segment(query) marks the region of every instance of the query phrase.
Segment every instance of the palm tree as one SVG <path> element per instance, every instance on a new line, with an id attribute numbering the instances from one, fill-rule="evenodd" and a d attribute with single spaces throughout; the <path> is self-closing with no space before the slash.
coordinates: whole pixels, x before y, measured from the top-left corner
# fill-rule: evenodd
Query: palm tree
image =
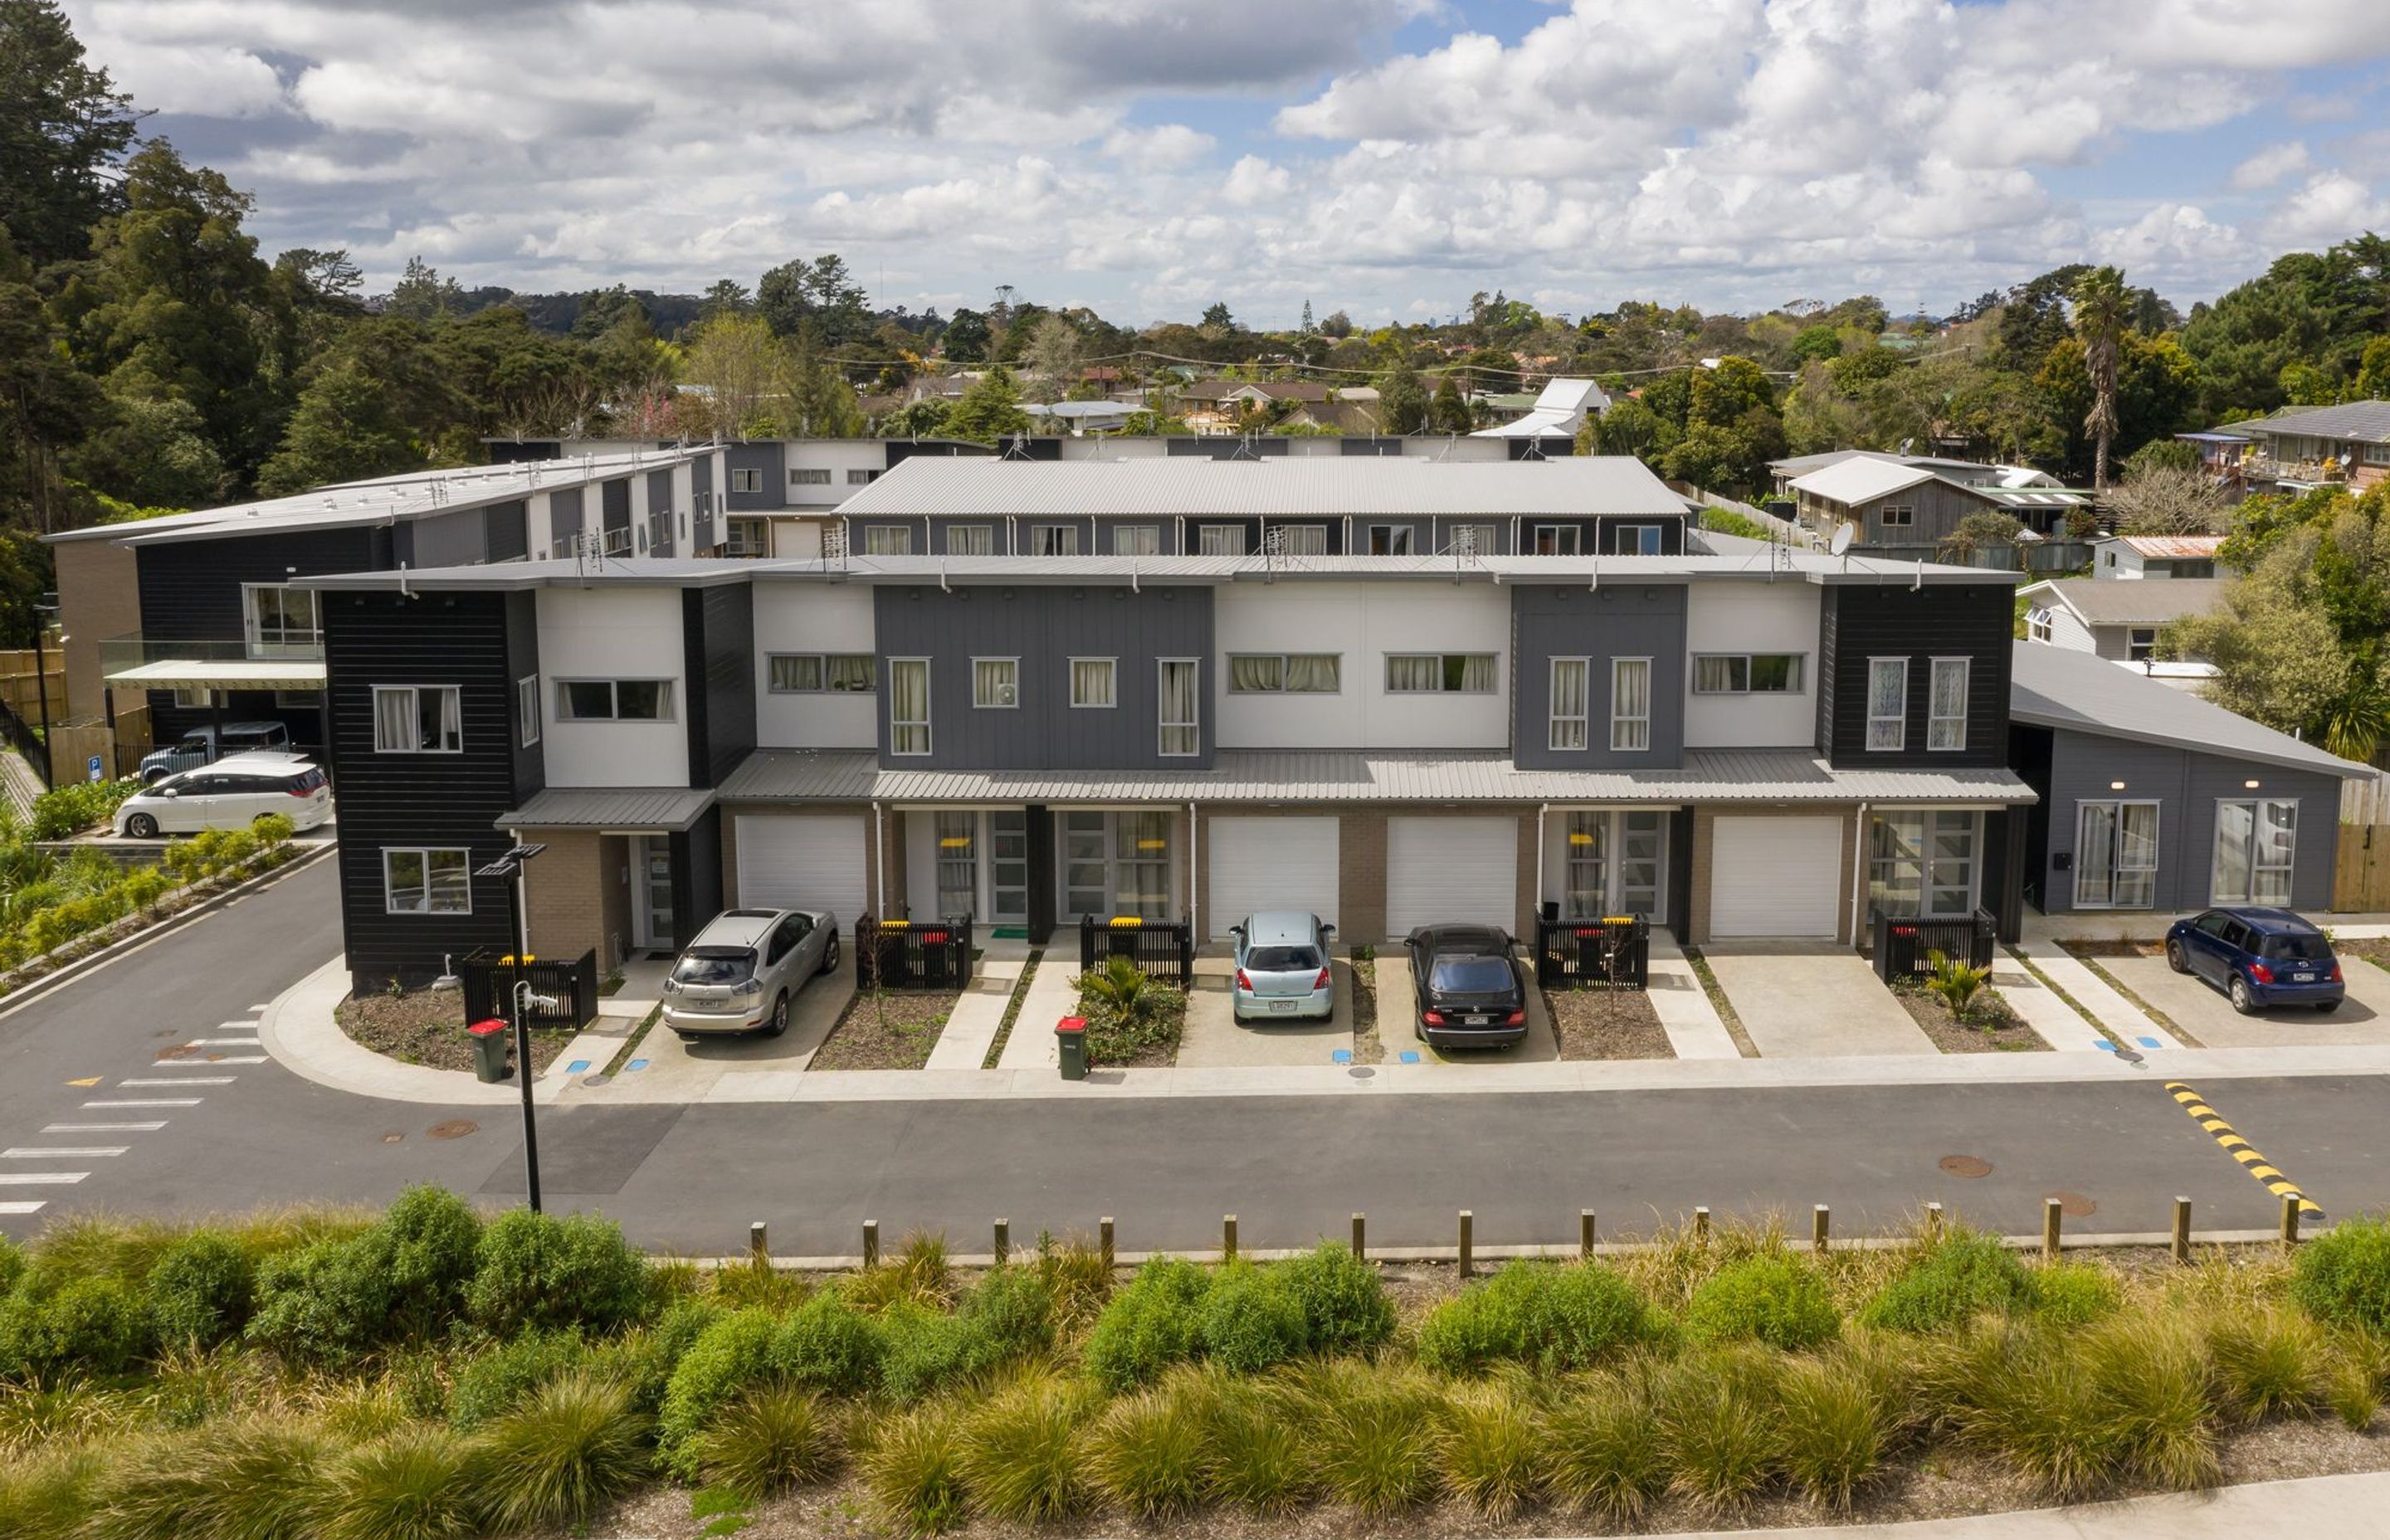
<path id="1" fill-rule="evenodd" d="M 2130 321 L 2132 307 L 2120 270 L 2107 265 L 2085 274 L 2075 289 L 2074 327 L 2084 346 L 2086 366 L 2094 401 L 2083 426 L 2095 439 L 2095 491 L 2106 491 L 2112 446 L 2118 426 L 2116 401 L 2118 366 L 2122 337 Z"/>

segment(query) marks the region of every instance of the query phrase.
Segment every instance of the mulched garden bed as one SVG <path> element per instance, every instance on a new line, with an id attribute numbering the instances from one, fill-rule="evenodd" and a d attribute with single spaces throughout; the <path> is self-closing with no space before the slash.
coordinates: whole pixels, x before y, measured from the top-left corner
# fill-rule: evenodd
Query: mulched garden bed
<path id="1" fill-rule="evenodd" d="M 2102 938 L 2062 939 L 2060 944 L 2066 950 L 2081 957 L 2162 957 L 2165 954 L 2164 942 L 2148 940 Z"/>
<path id="2" fill-rule="evenodd" d="M 1624 989 L 1563 989 L 1544 992 L 1561 1059 L 1644 1059 L 1674 1058 L 1673 1047 L 1646 992 Z"/>
<path id="3" fill-rule="evenodd" d="M 1919 984 L 1895 985 L 1892 994 L 1941 1052 L 1957 1054 L 2032 1051 L 2049 1051 L 2049 1047 L 2007 1003 L 1986 987 L 1971 1005 L 1968 1021 L 1956 1020 L 1946 1002 Z"/>
<path id="4" fill-rule="evenodd" d="M 359 1045 L 404 1063 L 444 1070 L 471 1072 L 475 1064 L 470 1037 L 466 1033 L 459 993 L 452 989 L 436 990 L 426 988 L 392 995 L 385 992 L 348 997 L 336 1007 L 336 1020 L 344 1032 Z M 572 1029 L 533 1027 L 530 1032 L 533 1076 L 545 1071 L 578 1033 Z"/>
<path id="5" fill-rule="evenodd" d="M 809 1069 L 825 1071 L 915 1070 L 923 1068 L 961 995 L 957 991 L 934 992 L 890 992 L 878 995 L 857 993 L 809 1064 Z"/>
<path id="6" fill-rule="evenodd" d="M 1351 1008 L 1355 1037 L 1354 1064 L 1375 1064 L 1384 1061 L 1384 1044 L 1379 1033 L 1379 1009 L 1376 984 L 1376 962 L 1373 955 L 1367 958 L 1356 958 L 1350 964 L 1353 984 Z"/>
<path id="7" fill-rule="evenodd" d="M 2390 970 L 2390 940 L 2377 939 L 2336 939 L 2332 943 L 2336 955 L 2361 958 L 2378 967 Z"/>
<path id="8" fill-rule="evenodd" d="M 1152 1026 L 1129 1038 L 1110 1028 L 1099 1014 L 1081 1008 L 1089 1021 L 1086 1049 L 1091 1069 L 1167 1068 L 1174 1064 L 1183 1036 L 1186 1007 L 1185 996 L 1174 991 L 1176 1001 L 1165 1006 Z"/>

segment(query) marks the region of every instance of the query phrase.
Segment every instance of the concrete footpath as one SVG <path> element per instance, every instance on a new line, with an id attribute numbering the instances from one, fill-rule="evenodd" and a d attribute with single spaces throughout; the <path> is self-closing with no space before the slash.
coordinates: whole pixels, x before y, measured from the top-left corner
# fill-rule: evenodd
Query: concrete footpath
<path id="1" fill-rule="evenodd" d="M 1847 1540 L 1856 1534 L 1886 1540 L 2246 1540 L 2295 1534 L 2302 1540 L 2358 1540 L 2385 1534 L 2384 1505 L 2390 1503 L 2390 1473 L 2363 1473 L 2231 1486 L 2207 1494 L 2169 1495 L 2066 1508 L 1880 1525 L 1835 1525 L 1787 1529 L 1680 1532 L 1674 1540 Z"/>

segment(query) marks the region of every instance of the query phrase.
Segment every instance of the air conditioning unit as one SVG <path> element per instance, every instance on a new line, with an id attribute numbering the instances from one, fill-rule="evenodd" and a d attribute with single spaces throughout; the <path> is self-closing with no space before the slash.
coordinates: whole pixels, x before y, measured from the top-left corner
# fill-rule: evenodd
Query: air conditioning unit
<path id="1" fill-rule="evenodd" d="M 996 703 L 1003 707 L 1012 707 L 1017 705 L 1017 685 L 999 685 L 996 689 Z"/>

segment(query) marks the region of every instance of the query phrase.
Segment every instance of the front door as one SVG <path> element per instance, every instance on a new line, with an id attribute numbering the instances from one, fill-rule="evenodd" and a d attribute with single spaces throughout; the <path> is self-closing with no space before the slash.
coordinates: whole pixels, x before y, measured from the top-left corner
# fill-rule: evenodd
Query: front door
<path id="1" fill-rule="evenodd" d="M 2152 801 L 2086 801 L 2079 804 L 2074 905 L 2077 909 L 2146 909 L 2154 906 L 2158 850 L 2158 804 Z"/>
<path id="2" fill-rule="evenodd" d="M 934 918 L 958 918 L 976 917 L 978 906 L 978 814 L 971 812 L 942 812 L 935 815 L 937 897 Z"/>
<path id="3" fill-rule="evenodd" d="M 1103 920 L 1128 915 L 1156 920 L 1167 918 L 1170 905 L 1170 814 L 1163 812 L 1107 812 L 1074 809 L 1058 819 L 1062 875 L 1060 920 L 1071 924 L 1088 915 Z"/>
<path id="4" fill-rule="evenodd" d="M 1025 810 L 998 810 L 990 815 L 992 921 L 999 927 L 1025 927 L 1028 918 L 1029 839 Z"/>
<path id="5" fill-rule="evenodd" d="M 635 881 L 636 943 L 641 948 L 670 951 L 676 945 L 669 837 L 662 835 L 634 836 L 632 842 L 636 867 Z"/>

